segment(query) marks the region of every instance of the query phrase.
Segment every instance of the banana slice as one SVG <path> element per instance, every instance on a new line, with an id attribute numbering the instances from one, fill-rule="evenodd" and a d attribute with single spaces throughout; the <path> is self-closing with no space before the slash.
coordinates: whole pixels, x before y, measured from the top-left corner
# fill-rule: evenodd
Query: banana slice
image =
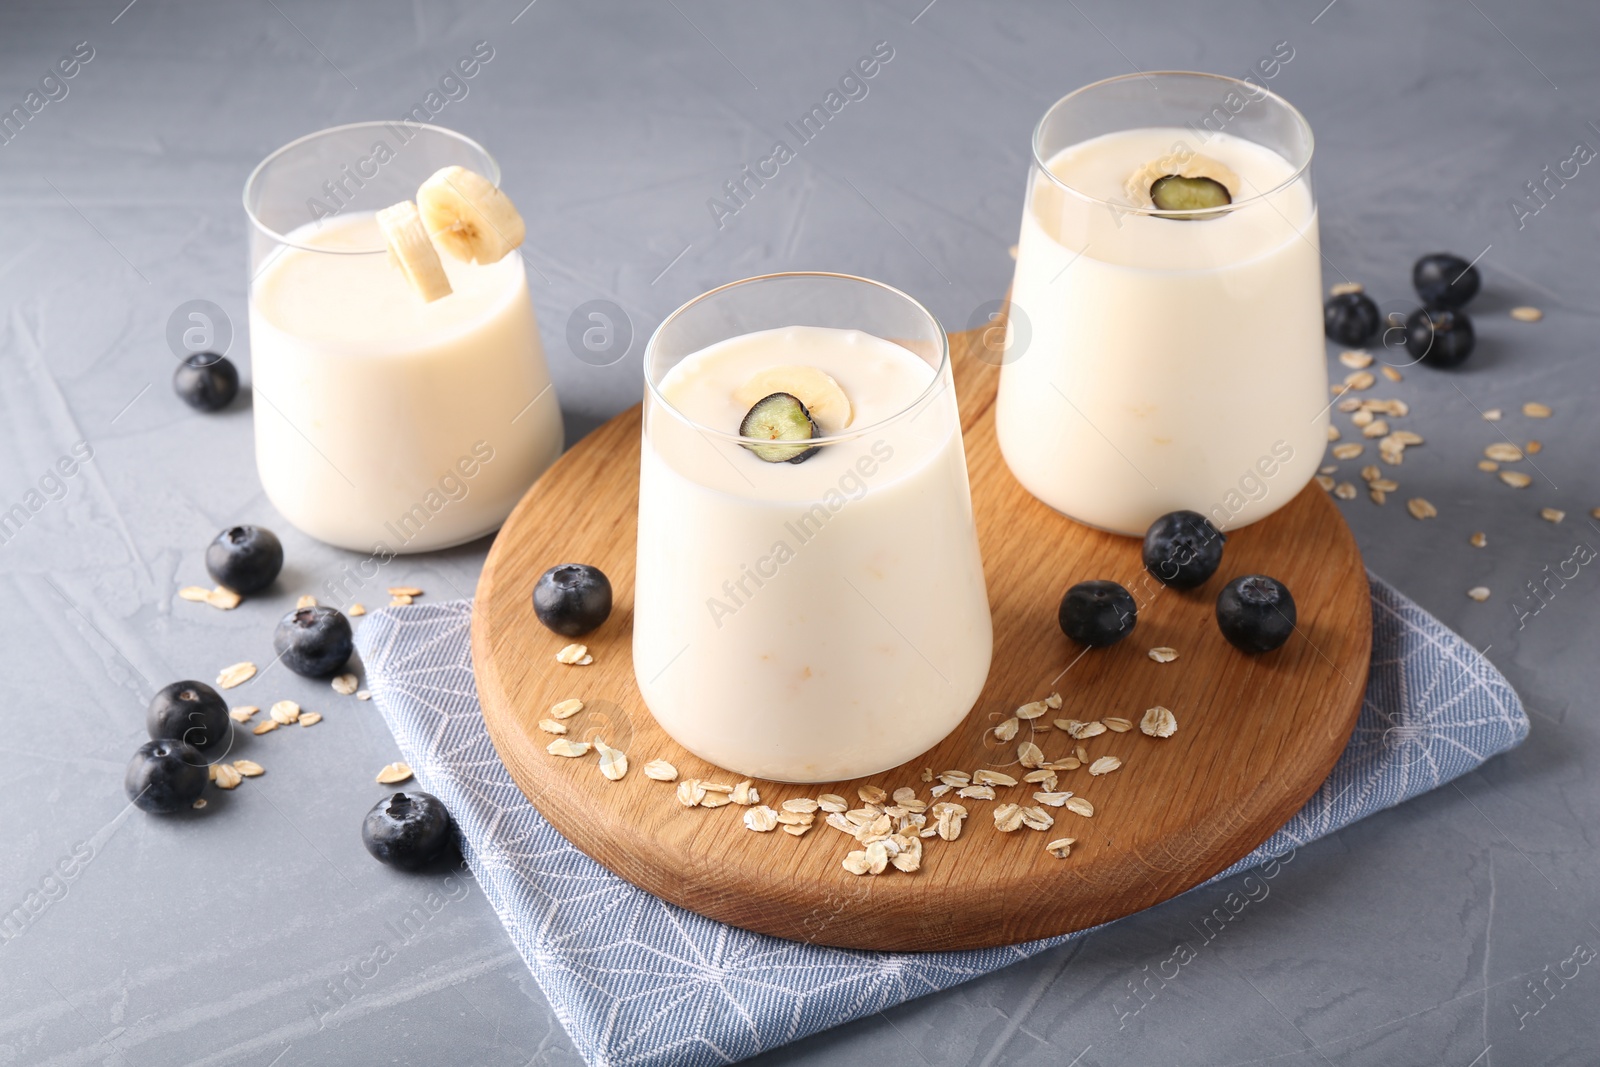
<path id="1" fill-rule="evenodd" d="M 456 259 L 483 264 L 496 262 L 521 245 L 525 235 L 524 221 L 508 197 L 481 175 L 459 166 L 449 166 L 436 171 L 418 190 L 417 201 L 428 231 L 439 244 Z"/>
<path id="2" fill-rule="evenodd" d="M 824 434 L 836 433 L 848 427 L 853 417 L 851 402 L 835 379 L 817 368 L 803 365 L 785 365 L 765 369 L 755 375 L 736 390 L 734 396 L 735 404 L 745 408 L 774 393 L 787 393 L 800 399 Z"/>
<path id="3" fill-rule="evenodd" d="M 451 294 L 452 288 L 437 252 L 429 238 L 415 203 L 406 200 L 377 212 L 376 219 L 389 248 L 391 262 L 399 267 L 409 283 L 426 303 Z"/>

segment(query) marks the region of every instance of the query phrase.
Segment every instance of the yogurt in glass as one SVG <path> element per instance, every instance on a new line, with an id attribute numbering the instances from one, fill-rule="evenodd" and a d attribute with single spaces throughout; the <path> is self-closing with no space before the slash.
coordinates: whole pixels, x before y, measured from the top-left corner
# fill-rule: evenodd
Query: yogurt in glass
<path id="1" fill-rule="evenodd" d="M 399 553 L 429 550 L 473 540 L 497 529 L 531 483 L 557 458 L 564 426 L 542 349 L 522 259 L 514 252 L 487 264 L 440 256 L 452 292 L 431 302 L 421 299 L 392 260 L 374 213 L 383 206 L 416 197 L 419 184 L 443 165 L 460 165 L 497 181 L 495 162 L 471 141 L 436 127 L 363 123 L 312 134 L 270 155 L 250 178 L 245 198 L 253 223 L 249 319 L 257 469 L 269 500 L 292 524 L 321 541 L 359 551 Z"/>
<path id="2" fill-rule="evenodd" d="M 1002 359 L 996 414 L 997 437 L 1008 467 L 1031 494 L 1074 519 L 1113 532 L 1140 536 L 1159 515 L 1179 508 L 1203 512 L 1221 529 L 1246 525 L 1282 507 L 1312 479 L 1325 447 L 1329 399 L 1323 344 L 1317 213 L 1309 182 L 1310 132 L 1294 108 L 1260 87 L 1208 75 L 1155 73 L 1099 82 L 1060 101 L 1039 125 L 1011 300 L 1031 334 Z M 1216 174 L 1232 185 L 1231 202 L 1216 210 L 1164 210 L 1141 195 L 1150 177 L 1165 171 Z M 1239 110 L 1213 112 L 1209 102 L 1236 90 Z"/>
<path id="3" fill-rule="evenodd" d="M 934 320 L 906 296 L 863 279 L 818 274 L 769 276 L 725 287 L 692 302 L 662 325 L 646 354 L 648 389 L 641 455 L 638 556 L 633 625 L 635 674 L 646 704 L 665 730 L 693 753 L 739 774 L 782 781 L 825 782 L 877 773 L 909 760 L 944 739 L 972 708 L 990 667 L 992 631 L 945 338 Z M 767 462 L 742 444 L 737 430 L 751 405 L 746 385 L 758 376 L 762 393 L 797 368 L 828 376 L 848 400 L 848 415 L 830 407 L 812 453 L 799 462 Z"/>

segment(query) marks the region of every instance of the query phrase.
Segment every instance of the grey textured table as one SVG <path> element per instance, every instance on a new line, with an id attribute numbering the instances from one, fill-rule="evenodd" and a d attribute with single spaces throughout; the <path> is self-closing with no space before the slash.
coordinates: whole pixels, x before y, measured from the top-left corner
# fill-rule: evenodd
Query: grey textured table
<path id="1" fill-rule="evenodd" d="M 0 104 L 7 111 L 82 41 L 94 54 L 0 149 L 0 510 L 20 501 L 81 440 L 94 455 L 0 545 L 5 716 L 0 813 L 0 1064 L 577 1063 L 570 1044 L 470 878 L 427 909 L 428 884 L 381 868 L 362 853 L 355 829 L 395 748 L 373 710 L 280 671 L 256 693 L 328 712 L 316 730 L 249 739 L 268 773 L 191 818 L 125 817 L 121 778 L 154 687 L 264 653 L 288 593 L 313 590 L 353 557 L 309 542 L 276 517 L 254 475 L 248 403 L 216 418 L 193 415 L 171 395 L 167 319 L 185 300 L 213 300 L 235 323 L 233 354 L 246 364 L 243 176 L 268 150 L 317 127 L 408 112 L 478 40 L 495 55 L 436 119 L 488 144 L 526 216 L 534 297 L 572 439 L 641 394 L 636 357 L 602 368 L 576 358 L 564 339 L 573 308 L 599 298 L 624 307 L 640 340 L 682 300 L 732 278 L 783 268 L 829 268 L 882 278 L 924 299 L 953 330 L 1008 285 L 1032 123 L 1064 91 L 1136 67 L 1246 72 L 1284 40 L 1294 53 L 1273 82 L 1314 124 L 1327 280 L 1359 279 L 1388 306 L 1406 306 L 1411 259 L 1439 247 L 1481 258 L 1480 351 L 1459 374 L 1412 370 L 1398 387 L 1428 443 L 1407 453 L 1401 496 L 1426 495 L 1441 514 L 1426 524 L 1362 498 L 1343 505 L 1371 565 L 1486 651 L 1527 700 L 1535 726 L 1526 745 L 1459 783 L 1302 850 L 1255 903 L 1174 978 L 1162 963 L 1227 887 L 1171 902 L 1043 958 L 773 1053 L 774 1063 L 1588 1065 L 1600 1060 L 1600 864 L 1594 854 L 1600 784 L 1584 767 L 1599 755 L 1596 568 L 1530 596 L 1584 542 L 1596 546 L 1596 264 L 1599 180 L 1586 165 L 1518 216 L 1509 202 L 1600 134 L 1599 18 L 1591 5 L 1472 0 L 1187 4 L 984 4 L 955 0 L 816 4 L 362 2 L 7 3 L 0 12 Z M 241 520 L 277 527 L 289 549 L 282 595 L 223 613 L 175 599 L 177 587 L 204 579 L 200 554 L 215 530 Z M 721 226 L 706 204 L 880 40 L 894 52 L 869 88 Z M 435 598 L 471 594 L 482 544 L 394 563 L 372 584 L 415 583 Z M 1543 440 L 1534 486 L 1514 491 L 1472 466 L 1496 432 L 1474 408 L 1504 407 L 1506 434 Z M 310 1006 L 336 981 L 351 992 L 320 1030 Z M 350 977 L 379 941 L 397 948 L 376 975 Z M 1514 304 L 1541 306 L 1543 323 L 1512 322 Z M 1543 423 L 1517 414 L 1530 399 L 1556 408 Z"/>

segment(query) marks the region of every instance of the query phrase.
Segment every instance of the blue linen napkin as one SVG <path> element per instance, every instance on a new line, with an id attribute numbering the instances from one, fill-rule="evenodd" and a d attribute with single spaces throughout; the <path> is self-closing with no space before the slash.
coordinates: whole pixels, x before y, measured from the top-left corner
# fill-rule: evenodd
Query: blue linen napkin
<path id="1" fill-rule="evenodd" d="M 523 796 L 498 758 L 482 720 L 470 660 L 470 600 L 384 609 L 366 618 L 356 635 L 369 690 L 423 788 L 442 798 L 460 826 L 464 854 L 493 907 L 582 1055 L 595 1065 L 724 1065 L 1017 962 L 1089 931 L 1000 948 L 954 952 L 890 953 L 837 949 L 779 939 L 731 927 L 673 906 L 610 873 L 566 841 Z M 1259 848 L 1212 880 L 1250 869 L 1378 811 L 1442 785 L 1524 740 L 1529 724 L 1519 699 L 1501 674 L 1469 644 L 1384 582 L 1370 575 L 1374 627 L 1372 660 L 1365 700 L 1352 739 L 1326 782 L 1299 813 Z"/>

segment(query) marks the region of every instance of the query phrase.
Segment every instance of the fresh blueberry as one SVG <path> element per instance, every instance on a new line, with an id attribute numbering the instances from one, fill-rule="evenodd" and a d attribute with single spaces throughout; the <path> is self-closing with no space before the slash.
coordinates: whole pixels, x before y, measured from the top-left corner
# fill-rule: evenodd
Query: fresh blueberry
<path id="1" fill-rule="evenodd" d="M 751 407 L 740 423 L 739 432 L 742 445 L 764 461 L 772 463 L 785 462 L 796 464 L 803 462 L 818 452 L 819 447 L 803 444 L 820 435 L 820 430 L 804 403 L 792 394 L 777 392 L 764 397 Z"/>
<path id="2" fill-rule="evenodd" d="M 1204 583 L 1214 574 L 1220 565 L 1225 537 L 1206 517 L 1194 511 L 1180 510 L 1161 516 L 1149 527 L 1143 543 L 1143 562 L 1150 573 L 1165 585 L 1178 589 L 1192 589 Z"/>
<path id="3" fill-rule="evenodd" d="M 451 844 L 451 817 L 442 802 L 428 792 L 414 791 L 398 792 L 379 801 L 365 816 L 362 826 L 362 840 L 368 851 L 380 862 L 409 870 L 425 867 L 443 854 Z"/>
<path id="4" fill-rule="evenodd" d="M 579 636 L 597 628 L 609 617 L 613 600 L 612 587 L 606 575 L 596 567 L 584 564 L 562 564 L 547 570 L 537 581 L 532 596 L 536 615 L 548 629 L 565 636 Z"/>
<path id="5" fill-rule="evenodd" d="M 289 669 L 302 676 L 318 678 L 334 674 L 344 666 L 354 650 L 351 627 L 345 616 L 331 607 L 318 605 L 294 610 L 284 616 L 277 625 L 274 635 L 274 648 Z"/>
<path id="6" fill-rule="evenodd" d="M 1219 208 L 1232 203 L 1231 195 L 1222 183 L 1208 177 L 1191 177 L 1169 174 L 1158 179 L 1149 186 L 1149 194 L 1155 206 L 1165 212 L 1181 212 L 1182 214 L 1157 216 L 1181 220 L 1203 220 L 1217 217 L 1225 213 L 1219 211 L 1200 211 L 1206 208 Z"/>
<path id="7" fill-rule="evenodd" d="M 1269 652 L 1282 646 L 1293 632 L 1296 621 L 1295 603 L 1288 589 L 1280 581 L 1264 575 L 1248 575 L 1229 582 L 1219 594 L 1216 604 L 1216 615 L 1219 627 L 1225 638 L 1239 650 L 1249 653 Z"/>
<path id="8" fill-rule="evenodd" d="M 1105 647 L 1116 643 L 1133 631 L 1136 621 L 1136 602 L 1124 587 L 1110 580 L 1091 580 L 1076 584 L 1066 592 L 1059 607 L 1058 622 L 1064 633 L 1077 642 L 1092 647 Z"/>
<path id="9" fill-rule="evenodd" d="M 225 700 L 210 686 L 198 681 L 186 680 L 170 684 L 156 693 L 147 710 L 147 727 L 150 737 L 155 740 L 169 739 L 181 741 L 198 749 L 208 748 L 229 739 L 232 725 Z"/>
<path id="10" fill-rule="evenodd" d="M 207 548 L 205 562 L 208 572 L 217 583 L 241 594 L 256 593 L 270 586 L 280 572 L 284 557 L 281 541 L 270 530 L 252 525 L 238 525 L 222 531 Z"/>
<path id="11" fill-rule="evenodd" d="M 125 777 L 125 792 L 135 805 L 148 812 L 163 814 L 176 812 L 190 807 L 203 791 L 209 779 L 209 769 L 203 757 L 192 745 L 173 739 L 157 739 L 140 746 L 128 766 Z"/>
<path id="12" fill-rule="evenodd" d="M 202 352 L 189 355 L 176 369 L 173 381 L 176 394 L 194 409 L 209 413 L 219 412 L 229 406 L 237 395 L 239 384 L 238 370 L 228 359 L 218 353 Z"/>
<path id="13" fill-rule="evenodd" d="M 1458 310 L 1418 308 L 1406 320 L 1406 349 L 1413 357 L 1432 366 L 1445 368 L 1457 366 L 1468 358 L 1475 346 L 1475 333 L 1470 319 L 1465 312 Z"/>
<path id="14" fill-rule="evenodd" d="M 1363 292 L 1337 294 L 1325 302 L 1325 332 L 1327 337 L 1341 344 L 1352 346 L 1365 345 L 1377 332 L 1380 325 L 1380 315 L 1376 303 Z"/>
<path id="15" fill-rule="evenodd" d="M 1422 257 L 1414 264 L 1412 276 L 1414 287 L 1425 305 L 1436 308 L 1460 308 L 1466 305 L 1480 289 L 1480 276 L 1475 266 L 1460 257 L 1447 253 L 1434 253 Z"/>

